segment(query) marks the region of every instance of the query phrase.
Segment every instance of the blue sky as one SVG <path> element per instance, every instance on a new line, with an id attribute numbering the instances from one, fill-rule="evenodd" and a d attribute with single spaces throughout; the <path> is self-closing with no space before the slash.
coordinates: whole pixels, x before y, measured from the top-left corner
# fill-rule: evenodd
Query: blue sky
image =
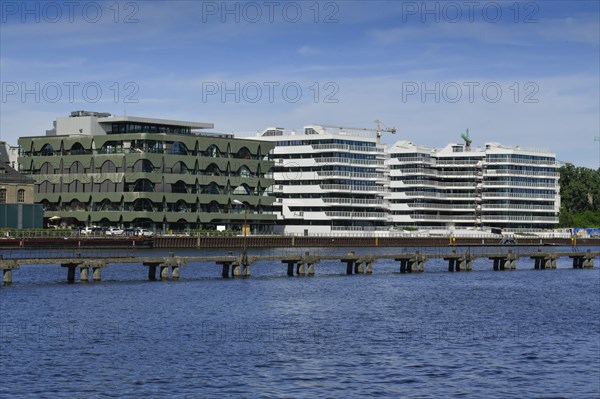
<path id="1" fill-rule="evenodd" d="M 493 141 L 529 147 L 544 147 L 557 153 L 557 159 L 595 168 L 599 167 L 600 147 L 593 137 L 600 136 L 600 1 L 449 2 L 367 1 L 238 2 L 234 1 L 36 2 L 2 1 L 0 20 L 0 80 L 2 84 L 0 138 L 15 145 L 19 136 L 42 135 L 56 117 L 81 109 L 123 114 L 215 123 L 215 131 L 249 135 L 272 125 L 297 130 L 310 123 L 365 127 L 373 127 L 375 118 L 399 130 L 395 136 L 384 136 L 384 142 L 406 139 L 436 148 L 460 139 L 459 134 L 469 127 L 475 146 Z"/>

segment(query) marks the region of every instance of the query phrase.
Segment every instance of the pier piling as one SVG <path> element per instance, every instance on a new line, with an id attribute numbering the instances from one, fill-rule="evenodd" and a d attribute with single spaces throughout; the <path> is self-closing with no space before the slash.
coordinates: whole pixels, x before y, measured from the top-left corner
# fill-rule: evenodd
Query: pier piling
<path id="1" fill-rule="evenodd" d="M 89 282 L 89 267 L 87 266 L 81 266 L 80 269 L 80 281 L 83 282 Z"/>

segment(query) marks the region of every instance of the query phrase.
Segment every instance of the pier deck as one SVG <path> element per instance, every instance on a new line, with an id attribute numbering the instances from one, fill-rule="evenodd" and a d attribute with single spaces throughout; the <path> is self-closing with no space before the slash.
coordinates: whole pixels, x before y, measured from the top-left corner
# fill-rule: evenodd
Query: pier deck
<path id="1" fill-rule="evenodd" d="M 419 251 L 390 254 L 378 254 L 360 255 L 350 252 L 344 255 L 311 255 L 308 251 L 303 255 L 249 255 L 245 252 L 238 255 L 229 254 L 224 256 L 176 256 L 158 257 L 134 256 L 120 256 L 92 257 L 78 256 L 72 257 L 20 258 L 0 259 L 0 267 L 3 273 L 4 285 L 12 284 L 13 271 L 19 269 L 21 265 L 45 264 L 52 265 L 60 265 L 67 269 L 67 282 L 75 282 L 76 272 L 79 268 L 79 281 L 88 281 L 91 268 L 93 281 L 101 281 L 101 269 L 111 264 L 135 263 L 148 267 L 148 281 L 157 280 L 156 271 L 159 270 L 160 280 L 179 279 L 181 275 L 181 268 L 193 263 L 214 263 L 222 267 L 221 276 L 225 278 L 232 277 L 250 277 L 250 266 L 263 262 L 280 262 L 287 265 L 287 275 L 292 276 L 314 275 L 318 262 L 337 260 L 345 265 L 346 275 L 369 273 L 373 273 L 373 264 L 379 260 L 393 260 L 399 262 L 399 273 L 424 272 L 427 259 L 441 259 L 448 262 L 448 272 L 471 271 L 474 259 L 482 258 L 491 260 L 493 270 L 514 270 L 518 259 L 532 259 L 534 269 L 555 269 L 557 259 L 565 257 L 572 259 L 573 268 L 593 268 L 595 259 L 600 255 L 600 251 L 541 251 L 522 253 L 516 253 L 511 250 L 476 253 L 453 249 L 443 253 L 423 253 Z"/>

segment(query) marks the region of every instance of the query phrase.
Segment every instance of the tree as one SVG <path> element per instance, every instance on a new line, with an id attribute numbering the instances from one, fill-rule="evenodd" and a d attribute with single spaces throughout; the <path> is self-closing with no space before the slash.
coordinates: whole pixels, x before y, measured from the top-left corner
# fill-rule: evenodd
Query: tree
<path id="1" fill-rule="evenodd" d="M 561 207 L 559 220 L 562 227 L 600 227 L 600 169 L 596 170 L 582 167 L 576 167 L 572 165 L 567 165 L 559 168 L 560 180 Z"/>

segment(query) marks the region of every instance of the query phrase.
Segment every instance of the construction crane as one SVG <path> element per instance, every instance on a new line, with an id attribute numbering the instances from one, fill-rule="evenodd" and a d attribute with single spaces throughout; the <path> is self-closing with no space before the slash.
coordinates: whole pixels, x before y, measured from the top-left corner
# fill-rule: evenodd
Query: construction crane
<path id="1" fill-rule="evenodd" d="M 394 134 L 396 133 L 396 128 L 388 128 L 382 129 L 380 125 L 382 124 L 379 120 L 375 120 L 377 127 L 376 129 L 369 128 L 365 128 L 351 127 L 331 125 L 314 124 L 326 128 L 335 128 L 341 130 L 368 131 L 377 132 L 377 143 L 380 144 L 381 136 L 383 132 Z"/>
<path id="2" fill-rule="evenodd" d="M 470 151 L 471 150 L 471 146 L 472 140 L 470 136 L 469 135 L 469 129 L 466 129 L 466 133 L 462 133 L 461 136 L 461 137 L 465 142 L 465 149 L 466 151 Z"/>

